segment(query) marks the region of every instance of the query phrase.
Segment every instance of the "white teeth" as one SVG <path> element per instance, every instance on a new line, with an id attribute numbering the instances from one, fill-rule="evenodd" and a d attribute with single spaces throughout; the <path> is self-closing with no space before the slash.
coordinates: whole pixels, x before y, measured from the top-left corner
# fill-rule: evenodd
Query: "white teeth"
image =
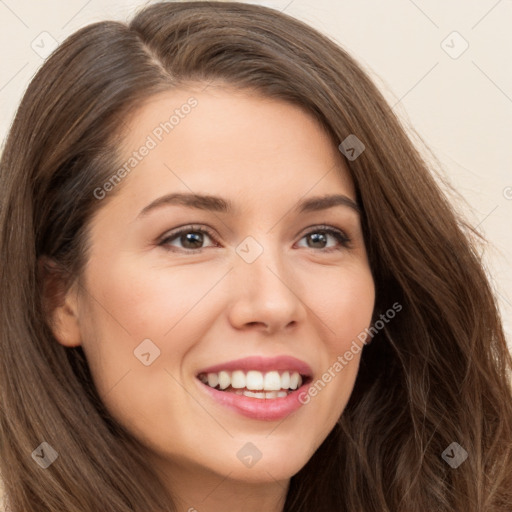
<path id="1" fill-rule="evenodd" d="M 252 390 L 262 390 L 264 382 L 262 373 L 258 371 L 248 371 L 246 378 L 246 385 L 247 389 Z"/>
<path id="2" fill-rule="evenodd" d="M 262 399 L 267 399 L 284 398 L 289 394 L 285 391 L 280 391 L 260 392 L 244 391 L 240 393 L 238 389 L 236 394 L 241 394 L 245 396 L 250 397 Z"/>
<path id="3" fill-rule="evenodd" d="M 232 373 L 231 380 L 231 386 L 238 389 L 247 387 L 246 386 L 246 379 L 245 375 L 243 371 L 235 371 Z"/>
<path id="4" fill-rule="evenodd" d="M 225 389 L 230 386 L 231 382 L 231 380 L 230 376 L 227 372 L 223 371 L 219 372 L 218 377 L 220 389 Z"/>
<path id="5" fill-rule="evenodd" d="M 239 370 L 231 372 L 223 371 L 216 373 L 200 374 L 199 379 L 210 387 L 225 390 L 230 387 L 237 391 L 235 393 L 258 398 L 275 398 L 286 396 L 288 390 L 294 390 L 298 388 L 302 385 L 302 376 L 297 372 L 292 372 L 286 371 L 281 374 L 277 371 L 271 371 L 264 373 L 253 370 L 246 372 Z M 255 391 L 262 391 L 262 393 L 255 393 Z"/>
<path id="6" fill-rule="evenodd" d="M 281 387 L 284 389 L 289 389 L 290 385 L 290 373 L 287 371 L 281 375 Z"/>
<path id="7" fill-rule="evenodd" d="M 217 373 L 208 373 L 207 375 L 208 385 L 211 387 L 215 387 L 217 386 L 219 382 L 219 378 Z"/>
<path id="8" fill-rule="evenodd" d="M 301 379 L 300 375 L 296 372 L 295 372 L 291 374 L 290 379 L 290 388 L 292 389 L 296 389 L 300 386 L 299 381 L 301 381 Z"/>
<path id="9" fill-rule="evenodd" d="M 264 398 L 266 397 L 266 393 L 264 392 L 258 392 L 246 391 L 242 393 L 244 394 L 242 395 L 255 398 Z"/>
<path id="10" fill-rule="evenodd" d="M 281 389 L 281 379 L 279 373 L 276 371 L 272 371 L 265 374 L 263 388 L 266 390 L 274 390 L 276 391 Z"/>

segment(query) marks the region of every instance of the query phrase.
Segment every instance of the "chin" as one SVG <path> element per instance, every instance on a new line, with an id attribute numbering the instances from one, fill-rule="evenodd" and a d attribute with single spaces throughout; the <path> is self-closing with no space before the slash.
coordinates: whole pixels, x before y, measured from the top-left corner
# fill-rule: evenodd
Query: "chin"
<path id="1" fill-rule="evenodd" d="M 230 478 L 259 483 L 288 480 L 305 466 L 315 451 L 315 447 L 308 448 L 305 444 L 305 440 L 295 438 L 288 442 L 281 436 L 276 436 L 276 439 L 271 440 L 272 434 L 266 440 L 264 436 L 259 439 L 255 438 L 251 441 L 233 443 L 237 446 L 231 449 L 235 452 L 235 457 L 230 457 L 229 469 L 226 463 L 217 468 L 224 474 L 231 472 Z"/>
<path id="2" fill-rule="evenodd" d="M 284 481 L 288 480 L 302 469 L 309 459 L 302 459 L 286 460 L 286 456 L 280 457 L 277 456 L 265 461 L 261 459 L 251 467 L 246 467 L 240 464 L 234 464 L 228 469 L 225 465 L 220 468 L 222 476 L 230 472 L 229 478 L 242 481 L 249 483 L 260 484 Z"/>

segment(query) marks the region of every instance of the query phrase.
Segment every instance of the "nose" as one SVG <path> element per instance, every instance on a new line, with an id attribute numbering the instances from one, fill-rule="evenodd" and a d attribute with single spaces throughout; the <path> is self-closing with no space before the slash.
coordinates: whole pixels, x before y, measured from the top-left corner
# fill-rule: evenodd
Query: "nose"
<path id="1" fill-rule="evenodd" d="M 231 299 L 229 303 L 228 312 L 229 321 L 236 329 L 256 329 L 268 334 L 291 329 L 303 321 L 306 316 L 306 308 L 301 295 L 300 284 L 289 262 L 285 262 L 285 256 L 281 249 L 268 247 L 264 247 L 263 251 L 255 260 L 250 263 L 240 256 L 236 254 L 234 268 L 230 274 L 229 291 Z"/>

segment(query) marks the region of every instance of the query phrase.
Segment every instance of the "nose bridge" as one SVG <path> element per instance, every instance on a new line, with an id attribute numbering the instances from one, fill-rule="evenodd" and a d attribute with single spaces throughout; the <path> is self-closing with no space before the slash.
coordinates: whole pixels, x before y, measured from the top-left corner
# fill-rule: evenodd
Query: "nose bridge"
<path id="1" fill-rule="evenodd" d="M 236 247 L 235 270 L 233 277 L 235 281 L 233 293 L 234 301 L 232 311 L 232 321 L 237 324 L 248 323 L 263 323 L 274 328 L 283 327 L 300 318 L 302 305 L 293 288 L 293 281 L 291 277 L 291 267 L 287 263 L 283 248 L 276 242 L 273 236 L 258 235 L 259 240 L 252 236 L 248 236 Z"/>
<path id="2" fill-rule="evenodd" d="M 286 287 L 283 281 L 287 272 L 283 270 L 285 266 L 283 248 L 276 243 L 272 236 L 259 234 L 257 239 L 252 236 L 246 237 L 236 248 L 237 257 L 236 267 L 244 276 L 244 280 L 248 286 L 257 284 L 257 289 L 279 289 L 282 287 Z M 251 289 L 251 294 L 255 291 Z"/>

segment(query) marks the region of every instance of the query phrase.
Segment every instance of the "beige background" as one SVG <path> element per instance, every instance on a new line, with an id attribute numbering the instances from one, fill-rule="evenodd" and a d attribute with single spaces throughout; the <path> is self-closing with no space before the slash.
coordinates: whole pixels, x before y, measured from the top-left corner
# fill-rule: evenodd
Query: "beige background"
<path id="1" fill-rule="evenodd" d="M 449 2 L 418 0 L 276 0 L 255 2 L 274 7 L 309 23 L 336 40 L 358 59 L 373 76 L 394 109 L 419 135 L 440 161 L 444 174 L 462 196 L 457 202 L 473 225 L 487 237 L 490 243 L 485 252 L 486 263 L 499 298 L 509 342 L 512 348 L 512 143 L 512 0 L 453 0 Z M 124 0 L 48 0 L 44 2 L 24 0 L 0 0 L 0 41 L 1 49 L 0 102 L 0 139 L 3 143 L 18 103 L 32 76 L 43 61 L 43 52 L 83 25 L 105 19 L 125 20 L 142 2 Z"/>

